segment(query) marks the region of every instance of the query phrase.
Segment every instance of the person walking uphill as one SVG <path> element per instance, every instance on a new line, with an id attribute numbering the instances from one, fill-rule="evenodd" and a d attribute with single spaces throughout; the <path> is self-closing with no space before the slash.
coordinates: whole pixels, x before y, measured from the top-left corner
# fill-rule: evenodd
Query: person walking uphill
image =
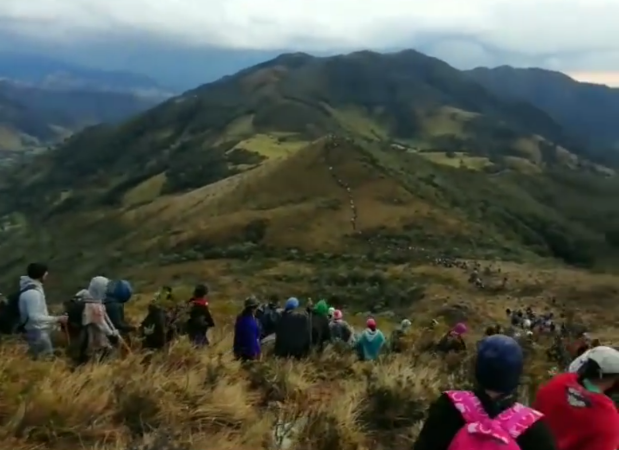
<path id="1" fill-rule="evenodd" d="M 609 397 L 619 384 L 619 352 L 611 347 L 600 346 L 589 351 L 587 359 L 576 373 L 565 373 L 556 376 L 538 390 L 535 401 L 535 407 L 544 413 L 557 442 L 557 449 L 562 450 L 617 450 L 619 446 L 619 414 L 613 400 Z"/>
<path id="2" fill-rule="evenodd" d="M 430 406 L 428 416 L 412 450 L 500 450 L 556 450 L 553 436 L 541 413 L 517 403 L 514 395 L 518 386 L 524 365 L 523 350 L 513 338 L 503 335 L 493 335 L 482 340 L 478 346 L 475 364 L 475 376 L 478 387 L 472 391 L 446 391 Z"/>
<path id="3" fill-rule="evenodd" d="M 187 331 L 190 341 L 196 346 L 204 346 L 209 344 L 207 333 L 209 328 L 213 328 L 215 324 L 209 309 L 208 294 L 209 291 L 206 285 L 200 284 L 195 287 L 192 298 L 189 302 L 191 306 L 189 313 L 189 318 L 187 322 Z"/>
<path id="4" fill-rule="evenodd" d="M 260 328 L 257 320 L 255 316 L 257 308 L 259 307 L 259 303 L 253 296 L 246 299 L 244 304 L 244 308 L 240 315 L 236 318 L 234 338 L 233 351 L 235 357 L 242 361 L 258 360 L 261 356 L 260 333 Z"/>
<path id="5" fill-rule="evenodd" d="M 48 275 L 48 269 L 45 264 L 37 263 L 31 263 L 27 268 L 27 275 L 20 278 L 20 294 L 18 300 L 18 304 L 20 316 L 20 327 L 24 330 L 29 349 L 29 354 L 35 359 L 52 356 L 54 351 L 50 336 L 50 332 L 56 324 L 66 324 L 67 316 L 51 316 L 48 311 L 43 285 Z"/>
<path id="6" fill-rule="evenodd" d="M 366 323 L 366 328 L 355 341 L 355 346 L 360 360 L 365 361 L 372 361 L 377 359 L 381 352 L 386 341 L 385 337 L 381 331 L 377 329 L 377 325 L 375 319 L 369 318 Z"/>

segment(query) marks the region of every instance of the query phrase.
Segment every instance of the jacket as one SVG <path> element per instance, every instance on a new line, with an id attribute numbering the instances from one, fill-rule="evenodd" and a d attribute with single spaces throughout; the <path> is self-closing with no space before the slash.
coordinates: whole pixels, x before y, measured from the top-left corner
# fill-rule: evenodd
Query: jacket
<path id="1" fill-rule="evenodd" d="M 27 286 L 34 286 L 34 288 L 24 292 L 20 295 L 19 300 L 20 323 L 25 325 L 24 327 L 26 331 L 50 331 L 59 320 L 59 317 L 49 315 L 44 289 L 40 281 L 35 280 L 23 275 L 20 279 L 20 290 L 24 290 Z"/>
<path id="2" fill-rule="evenodd" d="M 413 446 L 413 450 L 448 450 L 452 441 L 461 428 L 465 426 L 465 421 L 460 413 L 446 394 L 442 394 L 430 407 L 427 418 Z M 521 450 L 557 450 L 552 433 L 545 422 L 545 418 L 542 418 L 521 434 L 516 440 Z M 516 401 L 515 396 L 499 403 L 495 402 L 482 390 L 474 390 L 475 394 L 481 402 L 484 409 L 490 418 L 495 418 L 502 412 L 512 406 Z"/>
<path id="3" fill-rule="evenodd" d="M 309 355 L 311 334 L 309 314 L 305 313 L 293 311 L 284 311 L 276 327 L 275 335 L 274 354 L 281 357 L 303 357 Z"/>
<path id="4" fill-rule="evenodd" d="M 129 332 L 134 331 L 135 327 L 129 324 L 125 320 L 124 303 L 120 302 L 115 299 L 109 297 L 105 299 L 104 303 L 109 319 L 114 327 L 121 332 Z"/>
<path id="5" fill-rule="evenodd" d="M 556 376 L 538 390 L 534 404 L 535 408 L 545 415 L 546 420 L 556 439 L 558 450 L 615 450 L 619 448 L 619 414 L 612 399 L 604 394 L 587 389 L 580 383 L 578 373 L 564 373 Z"/>
<path id="6" fill-rule="evenodd" d="M 233 350 L 235 357 L 240 358 L 255 359 L 259 357 L 261 352 L 260 337 L 260 328 L 257 321 L 253 315 L 249 314 L 240 314 L 236 319 L 235 328 Z"/>
<path id="7" fill-rule="evenodd" d="M 195 298 L 190 300 L 189 318 L 187 322 L 187 333 L 191 336 L 199 334 L 206 334 L 209 328 L 213 328 L 215 324 L 209 309 L 207 298 Z"/>
<path id="8" fill-rule="evenodd" d="M 329 325 L 330 333 L 330 337 L 332 341 L 342 341 L 346 343 L 350 342 L 353 334 L 352 328 L 350 326 L 346 321 L 342 320 L 332 321 Z"/>
<path id="9" fill-rule="evenodd" d="M 369 361 L 377 359 L 380 354 L 381 350 L 385 343 L 385 338 L 383 334 L 380 330 L 373 331 L 369 329 L 365 329 L 359 336 L 355 345 L 360 359 L 364 361 Z"/>

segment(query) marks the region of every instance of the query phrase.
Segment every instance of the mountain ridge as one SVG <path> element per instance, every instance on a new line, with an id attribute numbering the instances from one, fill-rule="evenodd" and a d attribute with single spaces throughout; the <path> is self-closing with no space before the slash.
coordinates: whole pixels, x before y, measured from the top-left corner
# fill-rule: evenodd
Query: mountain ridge
<path id="1" fill-rule="evenodd" d="M 97 125 L 73 136 L 58 148 L 14 169 L 0 180 L 0 223 L 4 223 L 6 242 L 18 243 L 30 252 L 43 251 L 56 263 L 66 267 L 88 248 L 107 248 L 95 264 L 162 264 L 204 258 L 298 257 L 303 258 L 378 258 L 401 261 L 441 253 L 470 258 L 558 258 L 570 264 L 591 265 L 613 258 L 619 243 L 618 179 L 613 167 L 604 167 L 592 160 L 588 150 L 573 143 L 564 127 L 542 110 L 521 100 L 503 100 L 462 72 L 441 61 L 413 51 L 382 55 L 371 51 L 320 58 L 304 54 L 284 55 L 186 92 L 118 125 Z M 10 262 L 14 263 L 24 256 L 17 254 Z M 326 161 L 328 151 L 337 158 Z M 341 148 L 333 153 L 333 141 Z"/>

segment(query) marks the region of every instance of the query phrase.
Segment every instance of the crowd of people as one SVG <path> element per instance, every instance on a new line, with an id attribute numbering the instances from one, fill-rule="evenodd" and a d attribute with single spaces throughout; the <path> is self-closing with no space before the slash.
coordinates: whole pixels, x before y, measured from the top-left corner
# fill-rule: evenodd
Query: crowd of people
<path id="1" fill-rule="evenodd" d="M 574 361 L 563 366 L 538 391 L 531 407 L 517 402 L 517 391 L 524 369 L 524 354 L 520 339 L 534 333 L 563 334 L 566 325 L 555 326 L 553 313 L 535 314 L 531 308 L 506 312 L 509 324 L 506 329 L 498 325 L 489 327 L 484 338 L 477 343 L 474 374 L 477 387 L 473 390 L 447 391 L 433 401 L 413 450 L 492 450 L 619 450 L 619 413 L 615 402 L 619 399 L 619 351 L 594 341 L 584 332 L 572 355 Z M 37 358 L 53 356 L 54 350 L 50 333 L 55 326 L 62 326 L 73 345 L 76 362 L 100 361 L 125 342 L 125 337 L 138 330 L 145 348 L 159 349 L 180 335 L 184 335 L 197 347 L 209 346 L 208 331 L 216 325 L 209 309 L 209 291 L 206 285 L 197 285 L 190 300 L 183 304 L 186 313 L 181 320 L 180 307 L 162 308 L 160 302 L 172 298 L 172 289 L 165 287 L 159 293 L 139 327 L 132 326 L 125 319 L 124 306 L 132 297 L 132 286 L 126 281 L 97 276 L 64 305 L 66 313 L 55 317 L 49 313 L 44 290 L 48 269 L 45 264 L 33 263 L 28 266 L 26 275 L 20 278 L 20 290 L 9 296 L 0 309 L 0 333 L 24 335 L 30 356 Z M 243 309 L 236 318 L 232 351 L 235 357 L 244 362 L 262 359 L 264 344 L 272 342 L 274 356 L 285 358 L 304 358 L 312 352 L 320 352 L 329 344 L 352 350 L 362 361 L 373 361 L 386 352 L 401 352 L 403 340 L 411 328 L 411 321 L 405 318 L 387 339 L 374 318 L 367 319 L 364 330 L 357 333 L 345 319 L 342 310 L 330 307 L 324 299 L 303 307 L 297 298 L 288 298 L 281 309 L 275 297 L 263 305 L 253 296 L 246 299 Z M 432 349 L 439 352 L 466 351 L 464 337 L 468 330 L 465 323 L 456 323 Z"/>

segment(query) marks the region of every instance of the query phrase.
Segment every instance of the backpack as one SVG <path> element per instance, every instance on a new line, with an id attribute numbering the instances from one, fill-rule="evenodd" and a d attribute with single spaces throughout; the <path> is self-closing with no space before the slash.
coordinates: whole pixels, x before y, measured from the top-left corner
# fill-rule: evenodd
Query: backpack
<path id="1" fill-rule="evenodd" d="M 117 280 L 109 282 L 107 296 L 121 303 L 127 302 L 132 296 L 133 292 L 131 284 L 125 280 Z"/>
<path id="2" fill-rule="evenodd" d="M 447 450 L 521 450 L 516 439 L 543 416 L 540 412 L 527 407 L 518 402 L 495 418 L 491 419 L 483 408 L 479 399 L 471 391 L 447 391 L 447 395 L 454 405 L 460 412 L 466 423 L 458 432 Z"/>
<path id="3" fill-rule="evenodd" d="M 36 285 L 31 284 L 22 289 L 11 294 L 7 298 L 7 300 L 0 309 L 0 333 L 7 334 L 20 333 L 24 331 L 24 328 L 27 322 L 21 323 L 21 317 L 19 307 L 19 301 L 22 294 L 28 291 L 36 289 Z"/>
<path id="4" fill-rule="evenodd" d="M 65 312 L 67 315 L 67 327 L 70 334 L 73 334 L 82 329 L 83 314 L 85 307 L 85 302 L 79 299 L 72 299 L 64 303 Z"/>

